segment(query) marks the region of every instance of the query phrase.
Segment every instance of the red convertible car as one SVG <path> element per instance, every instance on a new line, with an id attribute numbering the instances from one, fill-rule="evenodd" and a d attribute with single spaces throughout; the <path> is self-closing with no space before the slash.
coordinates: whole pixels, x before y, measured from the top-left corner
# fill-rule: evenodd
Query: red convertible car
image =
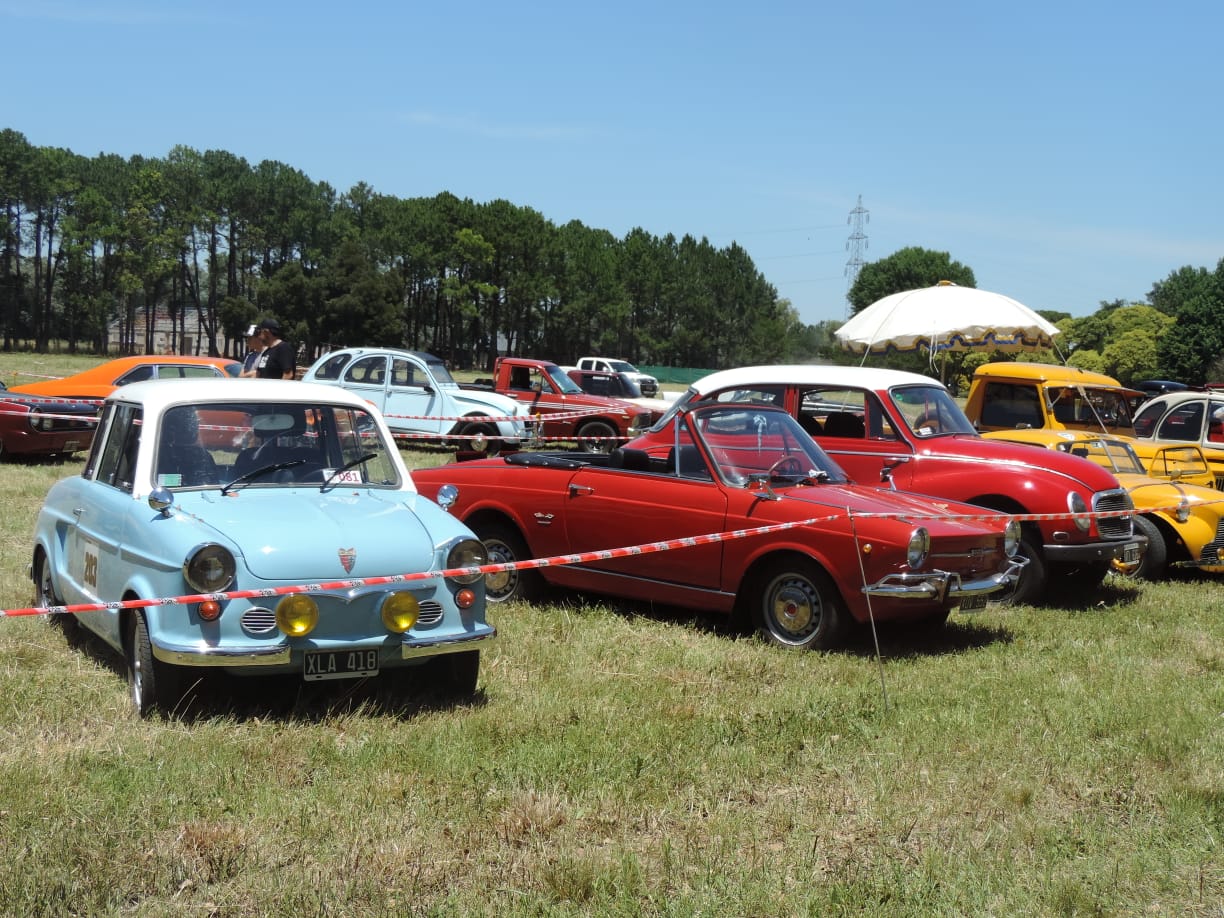
<path id="1" fill-rule="evenodd" d="M 448 508 L 484 541 L 493 564 L 591 552 L 580 562 L 516 568 L 486 576 L 487 600 L 532 599 L 545 584 L 683 607 L 744 615 L 770 642 L 787 647 L 826 648 L 840 644 L 852 624 L 874 619 L 943 622 L 954 607 L 981 608 L 990 594 L 1012 584 L 1025 562 L 1017 557 L 1020 526 L 1004 514 L 981 519 L 982 509 L 854 484 L 788 413 L 772 407 L 714 404 L 675 413 L 670 426 L 671 448 L 666 456 L 652 458 L 644 451 L 621 446 L 608 455 L 528 452 L 413 471 L 418 490 Z M 666 550 L 608 551 L 612 549 L 678 540 Z"/>

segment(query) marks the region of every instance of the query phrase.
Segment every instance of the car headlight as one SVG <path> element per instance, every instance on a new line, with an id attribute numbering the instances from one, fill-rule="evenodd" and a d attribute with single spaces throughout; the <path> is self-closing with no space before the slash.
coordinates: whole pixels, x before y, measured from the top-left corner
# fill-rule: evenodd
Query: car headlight
<path id="1" fill-rule="evenodd" d="M 912 532 L 909 542 L 906 559 L 909 567 L 916 570 L 921 568 L 925 563 L 929 552 L 930 544 L 929 532 L 923 527 L 919 527 Z"/>
<path id="2" fill-rule="evenodd" d="M 183 575 L 188 584 L 199 593 L 211 593 L 225 591 L 233 582 L 236 570 L 235 560 L 231 552 L 223 546 L 215 543 L 207 543 L 194 549 L 183 564 Z"/>
<path id="3" fill-rule="evenodd" d="M 1078 492 L 1071 492 L 1068 496 L 1068 506 L 1075 524 L 1081 531 L 1086 532 L 1090 529 L 1091 519 L 1088 506 L 1083 496 Z"/>
<path id="4" fill-rule="evenodd" d="M 418 601 L 412 593 L 405 591 L 398 591 L 387 595 L 382 604 L 380 612 L 383 623 L 390 632 L 402 634 L 411 629 L 418 619 L 420 611 L 420 606 Z"/>
<path id="5" fill-rule="evenodd" d="M 1007 557 L 1016 557 L 1020 548 L 1022 537 L 1022 532 L 1020 523 L 1014 519 L 1010 519 L 1006 525 L 1004 535 L 1004 549 Z"/>
<path id="6" fill-rule="evenodd" d="M 488 564 L 488 555 L 483 543 L 475 539 L 464 539 L 455 543 L 448 552 L 446 564 L 447 569 L 478 567 Z M 455 576 L 449 579 L 462 584 L 471 584 L 480 580 L 484 576 L 481 572 Z"/>
<path id="7" fill-rule="evenodd" d="M 285 597 L 278 602 L 275 611 L 276 623 L 282 632 L 291 637 L 301 637 L 310 633 L 318 623 L 319 613 L 317 603 L 310 597 L 304 594 L 294 594 Z"/>

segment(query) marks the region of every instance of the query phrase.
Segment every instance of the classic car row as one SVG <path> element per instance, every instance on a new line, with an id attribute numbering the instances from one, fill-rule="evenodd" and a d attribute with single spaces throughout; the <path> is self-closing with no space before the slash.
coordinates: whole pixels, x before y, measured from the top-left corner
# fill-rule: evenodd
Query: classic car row
<path id="1" fill-rule="evenodd" d="M 1214 490 L 1185 483 L 1198 473 L 1180 459 L 1162 482 L 1123 467 L 1115 442 L 1079 435 L 1038 454 L 1032 433 L 1006 442 L 980 435 L 941 384 L 922 375 L 866 368 L 795 366 L 748 367 L 711 374 L 690 387 L 655 424 L 608 451 L 525 451 L 407 472 L 379 404 L 339 383 L 374 352 L 354 351 L 335 358 L 330 383 L 229 380 L 158 380 L 121 386 L 108 397 L 83 472 L 53 486 L 38 520 L 30 566 L 38 605 L 90 609 L 54 616 L 97 632 L 127 659 L 134 703 L 140 711 L 173 710 L 203 666 L 238 674 L 297 673 L 302 679 L 365 678 L 430 662 L 440 688 L 467 693 L 475 691 L 481 647 L 496 633 L 485 617 L 486 604 L 533 598 L 547 585 L 743 617 L 775 644 L 801 648 L 836 648 L 856 625 L 882 620 L 939 624 L 954 610 L 981 609 L 989 598 L 1025 601 L 1096 586 L 1109 570 L 1154 577 L 1179 561 L 1216 571 L 1224 535 Z M 377 354 L 384 375 L 397 373 L 396 354 Z"/>

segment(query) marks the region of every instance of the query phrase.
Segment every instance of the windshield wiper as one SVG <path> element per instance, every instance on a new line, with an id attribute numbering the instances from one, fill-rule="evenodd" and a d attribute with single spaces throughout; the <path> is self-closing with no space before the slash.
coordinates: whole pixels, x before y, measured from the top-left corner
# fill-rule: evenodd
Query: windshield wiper
<path id="1" fill-rule="evenodd" d="M 221 494 L 224 495 L 238 484 L 252 480 L 267 473 L 297 466 L 305 463 L 306 459 L 297 459 L 263 466 L 243 474 L 221 488 Z"/>
<path id="2" fill-rule="evenodd" d="M 377 458 L 377 453 L 369 453 L 357 458 L 334 470 L 322 483 L 320 490 L 325 490 L 332 481 L 340 474 L 356 466 Z"/>

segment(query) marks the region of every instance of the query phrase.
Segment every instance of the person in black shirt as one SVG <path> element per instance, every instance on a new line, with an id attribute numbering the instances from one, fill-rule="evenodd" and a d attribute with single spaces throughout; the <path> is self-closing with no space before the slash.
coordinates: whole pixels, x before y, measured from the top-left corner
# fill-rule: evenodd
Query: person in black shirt
<path id="1" fill-rule="evenodd" d="M 292 346 L 281 338 L 281 326 L 277 320 L 269 318 L 261 321 L 257 326 L 260 332 L 260 339 L 264 347 L 257 364 L 257 377 L 263 379 L 294 379 L 296 372 L 296 359 Z"/>

